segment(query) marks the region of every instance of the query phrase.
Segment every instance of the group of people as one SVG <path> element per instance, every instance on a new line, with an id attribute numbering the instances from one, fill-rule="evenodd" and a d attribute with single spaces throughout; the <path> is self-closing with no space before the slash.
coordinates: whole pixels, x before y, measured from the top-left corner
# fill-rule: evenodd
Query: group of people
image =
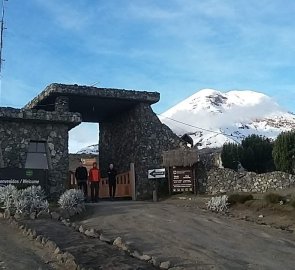
<path id="1" fill-rule="evenodd" d="M 99 184 L 101 179 L 101 175 L 100 170 L 96 162 L 93 163 L 93 167 L 89 170 L 89 174 L 86 168 L 83 164 L 81 160 L 78 168 L 77 166 L 75 173 L 75 176 L 79 189 L 81 189 L 84 193 L 85 200 L 87 200 L 88 194 L 87 188 L 87 184 L 90 184 L 91 196 L 91 201 L 94 202 L 98 202 L 99 196 Z M 116 178 L 117 172 L 115 169 L 113 164 L 110 164 L 107 173 L 108 174 L 109 192 L 110 199 L 112 200 L 115 198 L 116 190 Z"/>

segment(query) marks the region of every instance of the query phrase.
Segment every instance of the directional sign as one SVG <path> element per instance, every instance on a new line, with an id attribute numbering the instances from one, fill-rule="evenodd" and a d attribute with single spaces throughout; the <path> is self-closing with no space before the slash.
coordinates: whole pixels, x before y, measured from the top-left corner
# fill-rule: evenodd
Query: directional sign
<path id="1" fill-rule="evenodd" d="M 156 169 L 148 170 L 148 179 L 154 179 L 161 178 L 165 178 L 165 168 L 161 168 L 163 169 Z"/>

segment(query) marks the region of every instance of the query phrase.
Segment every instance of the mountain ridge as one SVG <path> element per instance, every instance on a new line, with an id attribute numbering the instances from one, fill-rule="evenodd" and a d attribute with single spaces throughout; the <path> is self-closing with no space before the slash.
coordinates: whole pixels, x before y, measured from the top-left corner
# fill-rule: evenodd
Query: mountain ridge
<path id="1" fill-rule="evenodd" d="M 180 136 L 186 133 L 191 134 L 195 144 L 202 148 L 220 147 L 226 142 L 233 142 L 240 143 L 242 139 L 249 135 L 254 134 L 268 137 L 274 140 L 280 132 L 290 130 L 295 128 L 295 114 L 289 112 L 281 107 L 270 97 L 262 93 L 250 90 L 232 90 L 225 93 L 214 89 L 202 89 L 169 109 L 160 116 L 160 120 L 172 129 L 176 134 Z M 173 119 L 186 124 L 181 124 L 169 119 Z"/>

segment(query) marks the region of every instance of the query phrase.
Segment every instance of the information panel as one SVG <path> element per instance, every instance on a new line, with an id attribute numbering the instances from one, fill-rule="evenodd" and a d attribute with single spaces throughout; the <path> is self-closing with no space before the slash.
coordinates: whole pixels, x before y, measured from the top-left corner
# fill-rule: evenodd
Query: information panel
<path id="1" fill-rule="evenodd" d="M 174 167 L 172 168 L 171 179 L 171 186 L 172 192 L 193 192 L 194 190 L 194 181 L 193 172 L 191 168 L 187 167 Z"/>
<path id="2" fill-rule="evenodd" d="M 47 180 L 48 176 L 48 170 L 40 169 L 32 169 L 12 168 L 0 168 L 0 186 L 5 186 L 10 184 L 14 185 L 19 188 L 24 188 L 33 185 L 39 185 L 44 189 L 46 189 Z"/>

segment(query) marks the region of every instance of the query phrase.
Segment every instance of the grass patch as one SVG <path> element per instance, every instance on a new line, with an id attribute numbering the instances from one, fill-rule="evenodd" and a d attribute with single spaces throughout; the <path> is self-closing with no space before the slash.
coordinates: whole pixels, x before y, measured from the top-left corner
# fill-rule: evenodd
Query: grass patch
<path id="1" fill-rule="evenodd" d="M 250 194 L 241 194 L 236 193 L 229 195 L 228 200 L 228 202 L 231 204 L 229 205 L 233 205 L 237 203 L 243 204 L 248 201 L 253 200 L 253 196 Z"/>
<path id="2" fill-rule="evenodd" d="M 285 202 L 285 198 L 281 195 L 277 193 L 268 193 L 264 195 L 264 200 L 269 203 L 273 204 L 277 204 L 281 202 L 279 201 L 281 201 Z"/>

